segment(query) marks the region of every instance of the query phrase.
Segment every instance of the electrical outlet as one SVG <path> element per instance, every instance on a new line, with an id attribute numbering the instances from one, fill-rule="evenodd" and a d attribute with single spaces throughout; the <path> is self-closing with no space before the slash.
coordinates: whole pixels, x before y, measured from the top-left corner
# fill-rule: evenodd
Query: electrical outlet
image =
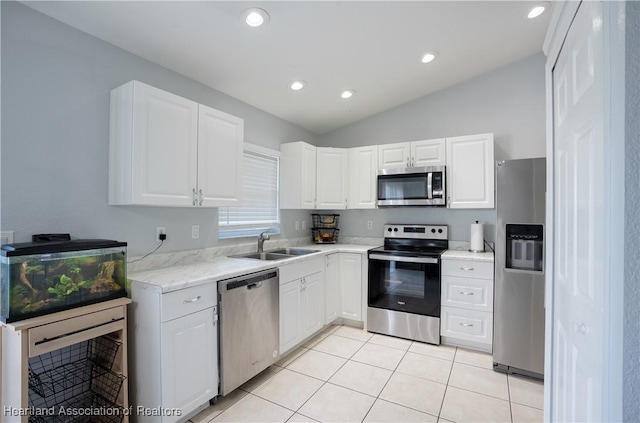
<path id="1" fill-rule="evenodd" d="M 306 220 L 302 220 L 302 224 L 301 229 L 304 230 L 306 229 Z"/>
<path id="2" fill-rule="evenodd" d="M 295 221 L 295 230 L 298 231 L 300 230 L 300 221 Z"/>
<path id="3" fill-rule="evenodd" d="M 164 227 L 156 227 L 156 235 L 155 240 L 160 241 L 160 235 L 162 234 L 166 235 L 166 228 Z"/>
<path id="4" fill-rule="evenodd" d="M 191 232 L 192 239 L 198 239 L 199 237 L 199 225 L 192 225 L 192 234 Z"/>
<path id="5" fill-rule="evenodd" d="M 14 241 L 14 232 L 12 231 L 2 231 L 0 234 L 0 244 L 4 245 L 7 244 L 12 244 Z"/>
<path id="6" fill-rule="evenodd" d="M 368 230 L 372 230 L 373 228 L 373 222 L 371 221 L 367 221 L 367 228 Z"/>

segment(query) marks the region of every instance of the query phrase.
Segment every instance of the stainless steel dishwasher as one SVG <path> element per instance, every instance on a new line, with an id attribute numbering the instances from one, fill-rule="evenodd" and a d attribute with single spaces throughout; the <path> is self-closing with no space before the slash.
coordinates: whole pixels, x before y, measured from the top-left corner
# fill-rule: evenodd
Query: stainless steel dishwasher
<path id="1" fill-rule="evenodd" d="M 277 361 L 279 345 L 279 269 L 270 269 L 265 271 L 244 275 L 239 277 L 218 282 L 220 326 L 220 394 L 226 395 Z"/>

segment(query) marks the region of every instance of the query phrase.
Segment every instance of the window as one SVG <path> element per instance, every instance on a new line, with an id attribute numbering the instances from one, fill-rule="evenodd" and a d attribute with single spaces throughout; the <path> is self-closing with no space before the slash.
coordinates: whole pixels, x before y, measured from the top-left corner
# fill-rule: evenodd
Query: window
<path id="1" fill-rule="evenodd" d="M 219 207 L 219 238 L 228 238 L 254 236 L 266 231 L 270 233 L 280 233 L 279 196 L 279 152 L 248 144 L 245 144 L 244 159 L 243 164 L 244 170 L 242 206 L 224 207 Z"/>

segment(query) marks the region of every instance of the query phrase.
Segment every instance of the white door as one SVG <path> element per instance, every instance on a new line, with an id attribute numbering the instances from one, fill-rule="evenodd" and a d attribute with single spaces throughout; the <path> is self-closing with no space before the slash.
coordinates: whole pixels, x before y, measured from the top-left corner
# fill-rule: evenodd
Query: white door
<path id="1" fill-rule="evenodd" d="M 293 281 L 280 285 L 279 298 L 279 308 L 280 316 L 279 320 L 280 342 L 280 355 L 285 353 L 301 340 L 301 323 L 299 317 L 301 306 L 301 280 L 298 279 Z"/>
<path id="2" fill-rule="evenodd" d="M 334 253 L 326 256 L 325 289 L 325 323 L 329 324 L 337 318 L 341 307 L 340 294 L 340 282 L 339 253 Z"/>
<path id="3" fill-rule="evenodd" d="M 198 141 L 198 191 L 196 197 L 197 205 L 206 207 L 231 206 L 239 204 L 241 199 L 243 178 L 242 166 L 243 160 L 243 135 L 244 121 L 240 118 L 199 104 Z"/>
<path id="4" fill-rule="evenodd" d="M 377 153 L 377 146 L 368 146 L 349 149 L 348 165 L 349 171 L 349 192 L 347 206 L 350 209 L 370 209 L 376 207 L 377 193 L 377 168 L 378 164 Z"/>
<path id="5" fill-rule="evenodd" d="M 196 187 L 198 103 L 135 81 L 134 86 L 134 116 L 132 152 L 132 169 L 126 170 L 132 172 L 132 202 L 139 205 L 174 206 L 192 206 L 193 191 Z"/>
<path id="6" fill-rule="evenodd" d="M 319 330 L 324 326 L 325 320 L 325 307 L 324 286 L 322 278 L 322 273 L 319 272 L 314 274 L 304 277 L 302 281 L 303 291 L 303 301 L 301 311 L 302 315 L 300 317 L 304 325 L 302 334 L 303 339 Z"/>
<path id="7" fill-rule="evenodd" d="M 348 176 L 347 161 L 348 163 L 348 153 L 347 149 L 337 148 L 324 148 L 320 147 L 316 149 L 316 160 L 317 164 L 316 173 L 316 186 L 317 204 L 316 208 L 321 209 L 342 209 L 346 208 L 347 200 Z"/>
<path id="8" fill-rule="evenodd" d="M 446 165 L 445 146 L 445 138 L 437 139 L 411 142 L 411 163 L 412 167 L 437 166 L 442 166 Z"/>
<path id="9" fill-rule="evenodd" d="M 607 228 L 605 216 L 605 152 L 603 122 L 603 64 L 602 2 L 582 2 L 570 29 L 553 70 L 553 120 L 554 125 L 553 158 L 554 162 L 553 203 L 553 303 L 552 336 L 550 416 L 553 421 L 603 421 L 603 391 L 605 338 L 603 334 L 604 314 L 604 286 L 609 280 L 605 271 L 605 232 Z"/>
<path id="10" fill-rule="evenodd" d="M 480 134 L 468 136 L 455 137 L 446 139 L 446 159 L 447 167 L 446 172 L 447 184 L 447 207 L 454 208 L 494 208 L 494 176 L 495 172 L 493 134 Z"/>
<path id="11" fill-rule="evenodd" d="M 410 143 L 395 143 L 393 144 L 378 145 L 378 168 L 380 169 L 404 167 L 410 167 Z"/>
<path id="12" fill-rule="evenodd" d="M 214 308 L 210 308 L 161 324 L 161 351 L 162 407 L 167 408 L 180 408 L 185 415 L 218 394 L 217 384 L 217 328 L 214 322 Z M 179 420 L 179 416 L 174 417 L 163 417 L 162 422 L 171 422 Z"/>
<path id="13" fill-rule="evenodd" d="M 342 305 L 342 312 L 341 316 L 345 318 L 358 321 L 362 320 L 362 273 L 361 269 L 362 263 L 362 255 L 355 253 L 339 253 L 340 282 Z"/>

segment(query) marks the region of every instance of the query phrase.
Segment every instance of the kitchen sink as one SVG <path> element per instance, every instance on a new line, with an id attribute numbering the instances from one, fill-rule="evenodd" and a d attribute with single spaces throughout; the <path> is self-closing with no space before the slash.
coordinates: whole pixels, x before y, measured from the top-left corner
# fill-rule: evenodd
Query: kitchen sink
<path id="1" fill-rule="evenodd" d="M 279 249 L 275 249 L 260 253 L 248 253 L 233 255 L 228 257 L 235 258 L 247 258 L 252 259 L 272 261 L 277 260 L 281 260 L 292 257 L 314 253 L 320 250 L 316 250 L 297 248 L 281 248 Z"/>
<path id="2" fill-rule="evenodd" d="M 245 258 L 270 261 L 287 259 L 292 257 L 292 255 L 280 254 L 272 252 L 265 252 L 261 253 L 248 253 L 229 256 L 229 257 L 234 258 Z"/>
<path id="3" fill-rule="evenodd" d="M 276 249 L 268 250 L 267 253 L 284 254 L 292 256 L 296 256 L 309 254 L 317 252 L 319 252 L 319 250 L 308 249 L 298 248 L 279 248 L 281 249 Z"/>

